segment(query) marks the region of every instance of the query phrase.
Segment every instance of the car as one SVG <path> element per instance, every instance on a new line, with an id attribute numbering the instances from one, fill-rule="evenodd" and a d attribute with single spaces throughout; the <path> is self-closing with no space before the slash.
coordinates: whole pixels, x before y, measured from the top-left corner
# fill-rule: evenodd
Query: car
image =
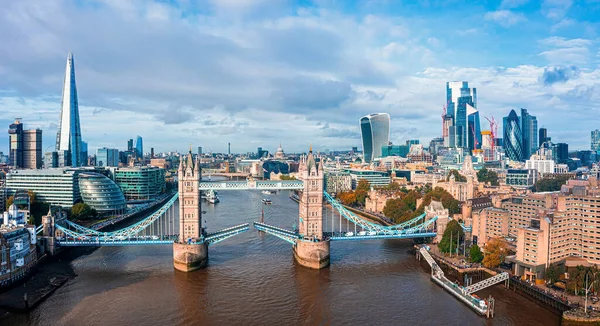
<path id="1" fill-rule="evenodd" d="M 377 234 L 377 232 L 373 231 L 372 231 L 368 232 L 369 237 L 370 236 L 373 236 Z"/>
<path id="2" fill-rule="evenodd" d="M 352 232 L 348 232 L 344 235 L 347 237 L 354 236 L 354 233 Z"/>
<path id="3" fill-rule="evenodd" d="M 359 237 L 360 236 L 363 236 L 367 234 L 366 231 L 362 231 L 358 232 Z"/>
<path id="4" fill-rule="evenodd" d="M 151 236 L 152 240 L 157 240 L 160 238 L 157 236 L 152 236 L 152 238 Z"/>

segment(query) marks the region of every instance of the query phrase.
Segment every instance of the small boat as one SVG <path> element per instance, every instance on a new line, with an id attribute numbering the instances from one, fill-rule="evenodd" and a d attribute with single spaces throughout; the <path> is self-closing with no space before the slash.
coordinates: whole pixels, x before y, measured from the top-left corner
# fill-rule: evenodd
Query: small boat
<path id="1" fill-rule="evenodd" d="M 219 201 L 219 199 L 216 192 L 212 190 L 210 190 L 206 195 L 206 199 L 209 203 L 214 204 L 218 203 Z"/>
<path id="2" fill-rule="evenodd" d="M 262 198 L 262 203 L 266 205 L 268 205 L 272 204 L 271 200 L 264 198 L 263 200 Z"/>
<path id="3" fill-rule="evenodd" d="M 274 193 L 268 190 L 263 190 L 262 193 L 266 195 L 269 195 Z"/>

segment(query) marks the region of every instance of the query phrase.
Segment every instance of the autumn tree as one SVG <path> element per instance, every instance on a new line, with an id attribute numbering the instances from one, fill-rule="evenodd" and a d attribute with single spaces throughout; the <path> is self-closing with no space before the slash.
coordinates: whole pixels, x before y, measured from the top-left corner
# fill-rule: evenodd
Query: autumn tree
<path id="1" fill-rule="evenodd" d="M 404 216 L 409 209 L 409 208 L 406 204 L 402 198 L 396 198 L 394 199 L 388 199 L 385 206 L 383 210 L 384 215 L 389 218 L 394 220 L 397 223 L 402 223 L 404 220 Z"/>
<path id="2" fill-rule="evenodd" d="M 347 206 L 352 206 L 356 204 L 356 195 L 351 191 L 347 192 L 341 192 L 337 194 L 337 197 L 342 203 L 343 204 Z"/>
<path id="3" fill-rule="evenodd" d="M 497 238 L 494 238 L 487 242 L 484 248 L 484 252 L 483 265 L 488 268 L 495 268 L 499 266 L 504 260 L 504 259 L 508 253 L 508 248 L 505 243 L 501 240 Z"/>
<path id="4" fill-rule="evenodd" d="M 441 252 L 448 253 L 454 252 L 458 246 L 460 237 L 462 237 L 464 232 L 457 220 L 451 220 L 446 226 L 446 228 L 444 232 L 441 240 L 438 247 Z"/>
<path id="5" fill-rule="evenodd" d="M 483 259 L 483 254 L 480 248 L 477 244 L 474 244 L 470 249 L 470 254 L 469 261 L 473 263 L 480 263 Z"/>

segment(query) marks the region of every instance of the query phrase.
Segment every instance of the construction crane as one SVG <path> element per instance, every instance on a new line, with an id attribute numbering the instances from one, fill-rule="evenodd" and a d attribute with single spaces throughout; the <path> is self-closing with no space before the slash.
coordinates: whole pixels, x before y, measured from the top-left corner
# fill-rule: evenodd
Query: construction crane
<path id="1" fill-rule="evenodd" d="M 495 141 L 497 133 L 497 124 L 493 116 L 489 116 L 491 117 L 485 117 L 487 121 L 488 121 L 490 125 L 491 143 L 491 147 L 493 159 L 495 159 Z"/>

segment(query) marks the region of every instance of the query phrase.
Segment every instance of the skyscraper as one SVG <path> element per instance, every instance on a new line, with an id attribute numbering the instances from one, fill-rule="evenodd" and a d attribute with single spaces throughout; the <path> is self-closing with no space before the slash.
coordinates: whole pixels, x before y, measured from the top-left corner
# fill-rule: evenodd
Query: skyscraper
<path id="1" fill-rule="evenodd" d="M 40 129 L 24 130 L 23 125 L 19 119 L 16 119 L 14 123 L 9 126 L 9 165 L 16 169 L 20 168 L 27 169 L 38 169 L 42 167 L 42 132 Z"/>
<path id="2" fill-rule="evenodd" d="M 142 137 L 138 135 L 136 138 L 135 145 L 135 149 L 136 157 L 140 159 L 143 159 L 144 152 L 143 149 L 143 144 Z"/>
<path id="3" fill-rule="evenodd" d="M 115 167 L 119 166 L 119 149 L 112 149 L 104 147 L 97 149 L 96 162 L 96 166 L 102 166 Z"/>
<path id="4" fill-rule="evenodd" d="M 597 130 L 591 131 L 591 150 L 596 152 L 600 151 L 600 130 L 596 129 Z"/>
<path id="5" fill-rule="evenodd" d="M 127 151 L 131 151 L 129 152 L 133 151 L 133 139 L 129 139 L 127 143 Z"/>
<path id="6" fill-rule="evenodd" d="M 449 147 L 454 147 L 469 148 L 469 138 L 472 138 L 473 132 L 469 125 L 469 111 L 473 114 L 477 111 L 477 97 L 475 88 L 469 88 L 468 83 L 464 81 L 460 82 L 447 82 L 446 86 L 447 90 L 447 115 L 451 115 L 453 123 L 445 122 L 448 127 L 448 143 Z M 473 128 L 476 129 L 475 136 L 481 144 L 479 121 L 478 113 L 471 118 Z M 471 106 L 470 110 L 467 106 Z"/>
<path id="7" fill-rule="evenodd" d="M 529 159 L 529 157 L 537 151 L 538 147 L 538 136 L 537 121 L 536 117 L 529 114 L 526 109 L 521 108 L 521 115 L 520 119 L 521 123 L 521 129 L 523 141 L 522 143 L 523 145 L 523 160 Z"/>
<path id="8" fill-rule="evenodd" d="M 74 61 L 71 52 L 68 55 L 62 95 L 61 114 L 58 129 L 56 143 L 56 151 L 64 151 L 70 161 L 64 163 L 75 167 L 82 166 L 82 155 L 81 132 L 79 115 L 77 91 L 76 87 Z"/>
<path id="9" fill-rule="evenodd" d="M 481 148 L 482 141 L 479 115 L 479 111 L 471 105 L 467 104 L 467 120 L 468 124 L 467 137 L 467 144 L 470 151 Z"/>
<path id="10" fill-rule="evenodd" d="M 539 140 L 538 138 L 539 143 L 538 146 L 540 147 L 547 141 L 548 141 L 547 133 L 547 129 L 545 128 L 540 128 L 539 131 Z"/>
<path id="11" fill-rule="evenodd" d="M 523 161 L 523 139 L 521 131 L 521 125 L 520 120 L 515 111 L 511 110 L 508 116 L 503 118 L 503 147 L 505 151 L 506 155 L 510 160 L 517 161 Z"/>
<path id="12" fill-rule="evenodd" d="M 389 141 L 390 115 L 386 113 L 375 113 L 377 114 L 372 114 L 362 117 L 359 122 L 360 124 L 361 135 L 363 147 L 363 159 L 365 163 L 370 163 L 377 157 L 382 157 L 382 146 L 388 145 Z"/>

